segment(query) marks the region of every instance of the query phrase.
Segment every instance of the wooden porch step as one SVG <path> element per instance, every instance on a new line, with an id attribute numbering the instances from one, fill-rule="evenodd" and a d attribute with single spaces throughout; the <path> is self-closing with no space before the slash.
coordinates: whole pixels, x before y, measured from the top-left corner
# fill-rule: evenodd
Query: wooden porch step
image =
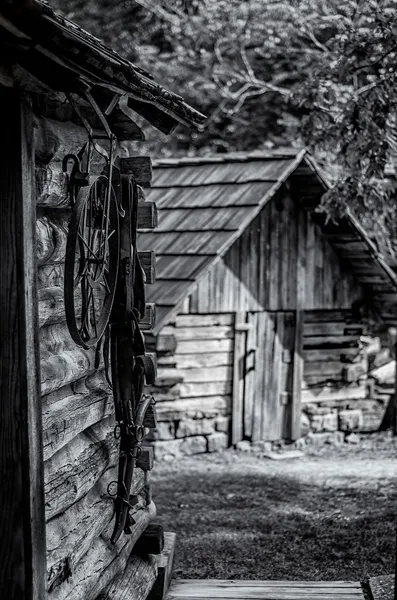
<path id="1" fill-rule="evenodd" d="M 348 581 L 318 581 L 314 582 L 298 581 L 277 581 L 271 580 L 267 581 L 251 580 L 222 580 L 212 579 L 202 580 L 180 580 L 173 581 L 165 600 L 299 600 L 364 600 L 364 595 L 360 583 Z"/>

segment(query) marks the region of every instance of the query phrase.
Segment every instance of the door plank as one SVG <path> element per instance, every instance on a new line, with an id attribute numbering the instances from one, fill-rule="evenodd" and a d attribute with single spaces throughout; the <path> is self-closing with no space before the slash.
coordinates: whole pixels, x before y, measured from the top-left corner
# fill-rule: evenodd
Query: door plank
<path id="1" fill-rule="evenodd" d="M 243 423 L 244 401 L 244 381 L 245 371 L 244 362 L 246 343 L 246 331 L 238 328 L 246 322 L 246 314 L 243 310 L 236 313 L 235 320 L 234 345 L 233 374 L 232 401 L 232 444 L 235 444 L 243 439 Z"/>

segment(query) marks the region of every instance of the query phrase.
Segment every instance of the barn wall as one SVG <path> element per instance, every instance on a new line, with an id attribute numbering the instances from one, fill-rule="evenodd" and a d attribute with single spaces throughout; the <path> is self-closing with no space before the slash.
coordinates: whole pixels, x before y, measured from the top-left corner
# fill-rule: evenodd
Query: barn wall
<path id="1" fill-rule="evenodd" d="M 350 274 L 344 270 L 343 266 L 330 245 L 323 235 L 319 226 L 312 222 L 310 215 L 294 201 L 286 185 L 276 196 L 271 200 L 224 256 L 199 282 L 197 288 L 190 296 L 190 313 L 223 312 L 241 310 L 251 311 L 270 310 L 296 310 L 296 305 L 298 244 L 306 260 L 305 269 L 305 276 L 306 309 L 325 309 L 350 308 L 352 303 L 363 296 L 362 289 Z M 303 211 L 299 219 L 297 211 Z"/>
<path id="2" fill-rule="evenodd" d="M 114 424 L 112 394 L 104 376 L 103 363 L 97 372 L 94 368 L 94 350 L 85 350 L 76 346 L 72 340 L 67 329 L 63 296 L 63 273 L 68 222 L 70 215 L 65 178 L 62 172 L 62 157 L 69 152 L 76 152 L 86 140 L 85 130 L 73 124 L 37 119 L 35 124 L 37 228 L 37 251 L 39 299 L 41 382 L 44 453 L 48 599 L 53 600 L 94 600 L 126 565 L 134 544 L 155 514 L 155 507 L 150 497 L 148 473 L 136 468 L 132 489 L 139 497 L 134 516 L 136 523 L 131 536 L 123 536 L 113 548 L 109 541 L 113 528 L 113 501 L 106 498 L 108 482 L 117 479 L 118 447 L 113 434 Z M 153 582 L 156 576 L 154 566 L 147 566 Z M 92 166 L 98 173 L 103 166 L 100 161 Z"/>
<path id="3" fill-rule="evenodd" d="M 158 374 L 155 386 L 148 388 L 153 394 L 157 403 L 158 427 L 151 437 L 155 443 L 155 457 L 160 458 L 166 455 L 192 454 L 217 451 L 228 447 L 229 416 L 231 412 L 232 374 L 234 334 L 234 313 L 201 315 L 179 314 L 173 323 L 162 329 L 157 339 Z"/>

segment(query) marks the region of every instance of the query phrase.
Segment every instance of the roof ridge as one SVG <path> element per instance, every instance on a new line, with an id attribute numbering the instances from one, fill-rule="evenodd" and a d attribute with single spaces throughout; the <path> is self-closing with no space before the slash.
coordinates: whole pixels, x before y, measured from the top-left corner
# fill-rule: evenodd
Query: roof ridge
<path id="1" fill-rule="evenodd" d="M 242 162 L 268 160 L 277 160 L 294 159 L 304 150 L 306 155 L 307 151 L 306 148 L 292 148 L 290 149 L 282 149 L 241 152 L 234 152 L 215 155 L 211 154 L 202 156 L 184 157 L 179 157 L 159 158 L 152 161 L 153 166 L 163 168 L 170 167 L 177 167 L 194 166 L 204 164 L 209 164 L 237 162 Z"/>

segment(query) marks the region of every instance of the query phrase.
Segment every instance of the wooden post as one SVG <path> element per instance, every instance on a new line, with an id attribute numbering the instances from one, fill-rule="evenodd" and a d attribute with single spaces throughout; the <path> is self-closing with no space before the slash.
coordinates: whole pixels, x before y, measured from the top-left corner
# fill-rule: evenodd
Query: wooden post
<path id="1" fill-rule="evenodd" d="M 246 338 L 246 333 L 247 327 L 245 322 L 246 318 L 246 313 L 241 311 L 236 313 L 235 319 L 234 336 L 233 382 L 232 397 L 232 436 L 231 443 L 235 444 L 243 439 L 244 425 L 243 427 L 244 409 L 244 365 Z"/>
<path id="2" fill-rule="evenodd" d="M 16 92 L 2 90 L 0 157 L 0 204 L 1 208 L 0 231 L 0 336 L 1 343 L 0 366 L 0 479 L 3 488 L 0 497 L 0 588 L 2 597 L 12 600 L 42 600 L 45 596 L 45 526 L 41 413 L 40 392 L 40 369 L 37 339 L 38 321 L 36 290 L 35 245 L 35 203 L 33 179 L 32 115 L 29 103 Z"/>
<path id="3" fill-rule="evenodd" d="M 297 440 L 300 436 L 301 398 L 301 393 L 303 373 L 303 335 L 304 319 L 306 276 L 306 223 L 308 216 L 303 208 L 296 202 L 297 243 L 296 262 L 296 300 L 295 323 L 294 351 L 293 372 L 292 396 L 291 417 L 291 429 L 290 436 L 291 440 Z"/>

